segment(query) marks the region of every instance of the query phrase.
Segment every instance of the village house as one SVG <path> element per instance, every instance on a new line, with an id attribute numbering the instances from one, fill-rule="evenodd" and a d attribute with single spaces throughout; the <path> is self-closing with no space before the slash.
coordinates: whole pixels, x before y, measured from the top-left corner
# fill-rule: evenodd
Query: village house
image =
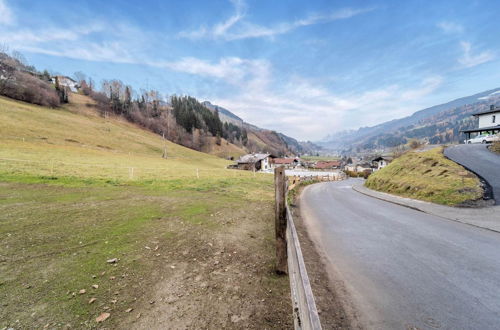
<path id="1" fill-rule="evenodd" d="M 300 159 L 296 158 L 276 158 L 272 160 L 272 162 L 275 167 L 280 166 L 282 166 L 286 168 L 287 169 L 293 169 L 300 165 L 301 164 Z"/>
<path id="2" fill-rule="evenodd" d="M 372 166 L 374 170 L 375 171 L 379 170 L 385 167 L 392 161 L 392 157 L 385 156 L 381 156 L 372 160 Z"/>
<path id="3" fill-rule="evenodd" d="M 235 168 L 243 170 L 258 171 L 264 171 L 272 169 L 272 159 L 277 158 L 271 154 L 257 153 L 254 154 L 249 154 L 241 156 L 237 161 L 235 165 L 232 165 L 228 168 Z"/>
<path id="4" fill-rule="evenodd" d="M 66 76 L 55 76 L 51 78 L 51 82 L 55 84 L 57 79 L 60 86 L 68 87 L 71 91 L 76 93 L 78 90 L 79 86 L 77 82 L 71 78 Z"/>
<path id="5" fill-rule="evenodd" d="M 357 164 L 356 169 L 355 167 L 355 172 L 362 173 L 372 173 L 373 171 L 372 165 L 370 163 L 365 162 Z"/>
<path id="6" fill-rule="evenodd" d="M 478 113 L 472 115 L 479 119 L 479 124 L 477 129 L 462 130 L 462 132 L 466 134 L 468 141 L 471 137 L 471 134 L 476 134 L 480 135 L 484 133 L 491 134 L 495 134 L 500 132 L 500 107 L 495 107 L 494 105 L 490 105 L 490 110 Z"/>

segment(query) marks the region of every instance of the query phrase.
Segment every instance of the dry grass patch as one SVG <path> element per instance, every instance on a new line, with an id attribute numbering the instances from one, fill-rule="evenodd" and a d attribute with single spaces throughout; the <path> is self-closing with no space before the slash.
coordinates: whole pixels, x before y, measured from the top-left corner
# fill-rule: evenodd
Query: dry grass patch
<path id="1" fill-rule="evenodd" d="M 369 177 L 365 184 L 369 188 L 406 197 L 423 200 L 440 204 L 457 206 L 472 200 L 476 200 L 482 198 L 484 192 L 479 179 L 473 174 L 454 162 L 444 157 L 443 152 L 443 148 L 439 147 L 425 152 L 409 152 L 396 159 L 388 166 L 376 172 Z"/>
<path id="2" fill-rule="evenodd" d="M 490 150 L 492 150 L 492 151 L 500 154 L 500 142 L 496 142 L 491 145 Z"/>

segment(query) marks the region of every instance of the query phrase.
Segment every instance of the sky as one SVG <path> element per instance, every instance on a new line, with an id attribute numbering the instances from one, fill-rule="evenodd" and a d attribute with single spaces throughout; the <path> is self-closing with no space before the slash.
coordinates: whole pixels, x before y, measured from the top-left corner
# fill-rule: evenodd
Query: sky
<path id="1" fill-rule="evenodd" d="M 103 79 L 119 79 L 136 89 L 156 89 L 165 96 L 186 94 L 225 107 L 252 124 L 279 131 L 298 139 L 316 141 L 336 132 L 372 125 L 408 115 L 418 110 L 500 86 L 500 27 L 498 20 L 500 1 L 494 0 L 404 0 L 360 0 L 356 1 L 340 0 L 281 1 L 275 0 L 126 1 L 0 0 L 0 44 L 21 52 L 37 69 L 73 76 L 74 72 L 81 71 L 98 83 Z"/>

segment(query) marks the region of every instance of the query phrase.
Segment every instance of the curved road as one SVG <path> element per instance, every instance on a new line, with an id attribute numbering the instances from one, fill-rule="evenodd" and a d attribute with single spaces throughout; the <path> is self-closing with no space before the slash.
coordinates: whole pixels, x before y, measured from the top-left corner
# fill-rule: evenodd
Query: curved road
<path id="1" fill-rule="evenodd" d="M 463 144 L 446 148 L 444 152 L 445 156 L 471 170 L 481 176 L 489 183 L 492 188 L 494 197 L 497 205 L 500 205 L 500 156 L 488 150 L 486 145 L 482 144 Z"/>
<path id="2" fill-rule="evenodd" d="M 351 189 L 354 179 L 345 181 L 322 183 L 306 187 L 301 196 L 301 213 L 309 233 L 319 249 L 326 255 L 329 263 L 328 267 L 346 287 L 347 297 L 351 302 L 362 326 L 368 329 L 472 329 L 500 329 L 500 234 L 495 232 L 447 220 L 360 194 Z"/>

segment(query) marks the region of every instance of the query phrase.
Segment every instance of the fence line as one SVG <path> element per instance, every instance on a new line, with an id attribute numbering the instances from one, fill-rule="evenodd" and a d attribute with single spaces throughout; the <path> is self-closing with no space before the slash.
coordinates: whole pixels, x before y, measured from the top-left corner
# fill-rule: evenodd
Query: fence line
<path id="1" fill-rule="evenodd" d="M 286 208 L 287 214 L 287 227 L 286 232 L 287 242 L 288 266 L 292 299 L 295 329 L 311 330 L 310 329 L 318 330 L 322 329 L 312 290 L 303 257 L 298 237 L 291 212 L 287 204 Z"/>
<path id="2" fill-rule="evenodd" d="M 168 179 L 178 177 L 199 179 L 208 177 L 213 174 L 217 177 L 250 177 L 253 175 L 247 171 L 234 171 L 230 170 L 225 167 L 215 168 L 200 168 L 193 164 L 189 166 L 143 167 L 132 164 L 128 166 L 107 164 L 99 164 L 68 162 L 51 159 L 41 160 L 36 160 L 2 157 L 0 157 L 0 167 L 4 166 L 16 172 L 20 172 L 54 176 L 77 176 L 86 177 L 123 179 L 127 180 L 146 179 L 159 179 L 163 178 Z M 95 169 L 89 172 L 83 169 Z M 257 176 L 254 172 L 253 177 Z M 75 171 L 73 168 L 79 168 Z"/>

